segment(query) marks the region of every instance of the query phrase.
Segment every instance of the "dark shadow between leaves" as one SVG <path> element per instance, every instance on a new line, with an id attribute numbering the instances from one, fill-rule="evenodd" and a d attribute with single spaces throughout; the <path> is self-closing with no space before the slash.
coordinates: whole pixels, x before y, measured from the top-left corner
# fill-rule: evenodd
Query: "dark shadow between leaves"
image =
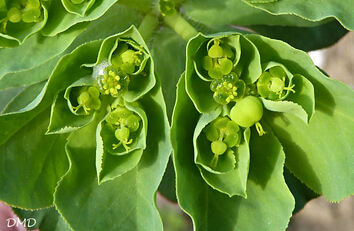
<path id="1" fill-rule="evenodd" d="M 262 125 L 267 132 L 264 136 L 259 136 L 255 128 L 253 128 L 251 132 L 250 147 L 251 158 L 250 161 L 250 174 L 249 179 L 253 181 L 264 189 L 269 181 L 273 174 L 276 174 L 275 167 L 277 163 L 281 157 L 281 150 L 282 148 L 279 142 L 274 136 L 271 131 L 269 126 L 264 126 L 265 124 L 263 121 Z"/>
<path id="2" fill-rule="evenodd" d="M 311 179 L 312 188 L 311 189 L 315 188 L 317 192 L 321 191 L 322 187 L 317 175 L 310 164 L 305 152 L 300 146 L 295 143 L 291 141 L 291 137 L 286 129 L 279 126 L 273 122 L 276 117 L 280 117 L 284 121 L 288 121 L 285 123 L 292 123 L 285 116 L 280 113 L 268 112 L 265 117 L 270 124 L 275 134 L 281 143 L 283 147 L 286 156 L 285 163 L 286 167 L 291 171 L 292 168 L 301 168 L 302 173 L 306 172 L 307 179 Z M 297 166 L 293 166 L 296 162 Z M 297 164 L 301 163 L 301 167 Z M 296 176 L 301 178 L 301 176 Z M 299 171 L 296 172 L 299 174 Z"/>
<path id="3" fill-rule="evenodd" d="M 142 98 L 141 102 L 146 113 L 148 120 L 147 144 L 147 146 L 140 161 L 142 163 L 141 168 L 147 168 L 155 162 L 157 158 L 160 151 L 160 142 L 168 142 L 167 137 L 165 137 L 165 133 L 166 127 L 165 119 L 163 116 L 165 113 L 159 103 L 155 101 L 156 97 L 153 99 L 150 94 L 155 96 L 158 94 L 158 88 L 156 85 L 155 88 L 150 92 L 151 93 Z M 166 156 L 170 153 L 165 153 Z"/>

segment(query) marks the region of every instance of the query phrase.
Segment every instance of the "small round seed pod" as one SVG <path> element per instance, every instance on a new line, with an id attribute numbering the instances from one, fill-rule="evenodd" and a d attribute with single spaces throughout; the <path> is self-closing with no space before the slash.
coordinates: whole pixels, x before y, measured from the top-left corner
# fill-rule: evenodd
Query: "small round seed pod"
<path id="1" fill-rule="evenodd" d="M 211 148 L 212 152 L 216 155 L 222 155 L 226 151 L 228 147 L 227 146 L 224 142 L 220 141 L 215 141 L 211 143 Z"/>
<path id="2" fill-rule="evenodd" d="M 261 102 L 257 97 L 253 96 L 247 96 L 235 104 L 235 106 L 231 109 L 230 114 L 230 118 L 239 125 L 243 127 L 251 127 L 261 119 L 263 115 L 263 106 Z"/>

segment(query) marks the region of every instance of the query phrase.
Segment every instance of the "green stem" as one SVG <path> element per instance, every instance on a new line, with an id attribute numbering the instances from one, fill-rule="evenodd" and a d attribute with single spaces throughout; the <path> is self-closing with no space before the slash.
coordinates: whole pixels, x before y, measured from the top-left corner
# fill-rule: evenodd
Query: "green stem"
<path id="1" fill-rule="evenodd" d="M 149 13 L 151 14 L 147 14 L 142 21 L 138 29 L 140 33 L 146 42 L 152 36 L 159 23 L 158 19 L 156 15 Z"/>
<path id="2" fill-rule="evenodd" d="M 174 13 L 174 14 L 166 16 L 164 18 L 165 23 L 170 27 L 179 35 L 185 40 L 188 41 L 198 33 L 195 28 L 191 25 L 177 12 Z"/>

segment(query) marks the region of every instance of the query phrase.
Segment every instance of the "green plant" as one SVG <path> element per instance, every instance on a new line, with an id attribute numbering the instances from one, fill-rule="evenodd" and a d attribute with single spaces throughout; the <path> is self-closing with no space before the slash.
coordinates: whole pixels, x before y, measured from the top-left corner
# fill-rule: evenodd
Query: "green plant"
<path id="1" fill-rule="evenodd" d="M 0 0 L 0 110 L 0 199 L 11 205 L 20 217 L 36 216 L 40 230 L 164 230 L 155 202 L 156 190 L 179 205 L 193 219 L 194 230 L 285 230 L 292 214 L 300 210 L 309 199 L 322 195 L 334 203 L 353 194 L 353 124 L 354 92 L 350 87 L 329 77 L 314 64 L 305 52 L 333 44 L 349 30 L 353 30 L 352 4 L 348 1 L 313 1 L 305 8 L 303 1 L 193 0 L 74 0 Z M 310 41 L 307 35 L 316 35 Z"/>

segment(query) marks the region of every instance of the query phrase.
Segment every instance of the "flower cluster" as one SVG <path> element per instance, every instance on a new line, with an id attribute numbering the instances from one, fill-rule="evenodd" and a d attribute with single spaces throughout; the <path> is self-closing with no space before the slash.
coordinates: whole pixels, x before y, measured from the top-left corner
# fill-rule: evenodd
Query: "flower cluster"
<path id="1" fill-rule="evenodd" d="M 143 48 L 132 41 L 128 40 L 129 41 L 120 41 L 117 48 L 114 52 L 110 60 L 110 64 L 105 67 L 102 74 L 97 77 L 98 86 L 100 87 L 102 94 L 109 95 L 113 97 L 118 97 L 123 95 L 123 93 L 127 91 L 132 77 L 138 75 L 145 67 L 143 63 L 144 59 L 144 55 Z"/>
<path id="2" fill-rule="evenodd" d="M 116 149 L 122 145 L 125 149 L 127 153 L 131 149 L 128 145 L 133 143 L 133 139 L 134 133 L 138 131 L 140 124 L 141 118 L 137 114 L 130 110 L 125 107 L 123 102 L 120 102 L 116 105 L 112 105 L 112 111 L 108 115 L 105 121 L 111 130 L 114 131 L 115 136 L 119 143 L 115 144 L 112 144 L 112 149 Z"/>
<path id="3" fill-rule="evenodd" d="M 235 33 L 231 34 L 212 36 L 199 35 L 190 41 L 187 48 L 187 65 L 185 77 L 185 89 L 199 114 L 199 118 L 195 128 L 193 141 L 195 160 L 201 174 L 207 183 L 216 189 L 229 195 L 244 195 L 245 189 L 242 184 L 237 186 L 225 185 L 224 182 L 231 180 L 230 176 L 237 178 L 240 174 L 247 177 L 247 172 L 250 154 L 249 144 L 251 135 L 251 127 L 255 127 L 254 131 L 261 137 L 272 132 L 264 130 L 265 123 L 263 119 L 266 110 L 278 112 L 292 113 L 306 122 L 311 115 L 312 110 L 305 111 L 308 107 L 301 101 L 306 97 L 310 100 L 314 100 L 311 83 L 306 78 L 298 74 L 293 74 L 281 63 L 270 61 L 262 61 L 258 48 L 247 36 Z M 307 84 L 306 91 L 302 88 L 301 84 Z"/>
<path id="4" fill-rule="evenodd" d="M 240 145 L 241 139 L 241 131 L 238 125 L 227 117 L 219 117 L 216 119 L 206 127 L 204 129 L 205 134 L 207 139 L 211 142 L 210 146 L 211 150 L 214 155 L 212 159 L 209 164 L 210 167 L 214 169 L 218 166 L 219 156 L 226 155 L 231 156 L 235 156 L 235 150 L 233 149 Z"/>

